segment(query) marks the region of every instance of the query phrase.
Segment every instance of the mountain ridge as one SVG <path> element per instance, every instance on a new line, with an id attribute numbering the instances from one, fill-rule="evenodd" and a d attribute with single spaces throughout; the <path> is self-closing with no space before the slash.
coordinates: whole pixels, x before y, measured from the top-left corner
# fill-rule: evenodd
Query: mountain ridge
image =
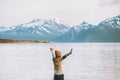
<path id="1" fill-rule="evenodd" d="M 61 22 L 54 20 L 47 20 L 39 19 L 33 20 L 27 23 L 13 26 L 9 28 L 6 29 L 2 28 L 4 27 L 0 28 L 0 38 L 10 39 L 19 40 L 44 40 L 58 42 L 120 42 L 120 37 L 119 39 L 120 31 L 120 15 L 110 18 L 104 20 L 97 25 L 93 25 L 86 22 L 83 22 L 78 25 L 70 26 Z"/>

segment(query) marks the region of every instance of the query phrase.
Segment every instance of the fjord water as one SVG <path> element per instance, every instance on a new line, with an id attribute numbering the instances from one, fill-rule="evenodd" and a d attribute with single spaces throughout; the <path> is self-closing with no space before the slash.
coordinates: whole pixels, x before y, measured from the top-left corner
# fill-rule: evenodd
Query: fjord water
<path id="1" fill-rule="evenodd" d="M 120 43 L 46 43 L 44 44 L 0 44 L 0 80 L 53 80 L 53 75 L 54 75 L 52 59 L 51 53 L 49 50 L 50 47 L 53 47 L 55 49 L 59 49 L 61 50 L 63 55 L 68 52 L 69 52 L 72 47 L 73 49 L 73 54 L 71 55 L 63 61 L 63 66 L 65 78 L 65 80 L 120 80 Z"/>

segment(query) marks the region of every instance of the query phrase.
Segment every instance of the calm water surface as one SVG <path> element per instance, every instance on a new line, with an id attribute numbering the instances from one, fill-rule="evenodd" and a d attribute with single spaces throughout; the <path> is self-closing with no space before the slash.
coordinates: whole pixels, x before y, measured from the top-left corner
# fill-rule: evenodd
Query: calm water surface
<path id="1" fill-rule="evenodd" d="M 60 49 L 62 51 L 63 55 L 68 52 L 69 52 L 72 47 L 74 49 L 72 55 L 71 55 L 63 61 L 63 67 L 65 76 L 65 80 L 120 80 L 120 43 L 49 43 L 45 44 L 0 44 L 0 80 L 53 80 L 53 74 L 54 76 L 53 70 L 53 66 L 51 52 L 50 54 L 49 48 L 52 47 L 56 49 Z"/>

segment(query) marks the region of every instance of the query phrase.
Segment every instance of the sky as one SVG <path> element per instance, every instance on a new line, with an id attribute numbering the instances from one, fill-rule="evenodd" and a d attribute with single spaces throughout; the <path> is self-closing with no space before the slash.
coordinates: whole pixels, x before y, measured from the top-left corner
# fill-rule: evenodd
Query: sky
<path id="1" fill-rule="evenodd" d="M 89 23 L 97 25 L 97 24 L 106 19 L 112 17 L 119 15 L 120 15 L 120 0 L 0 0 L 0 26 L 11 26 L 13 25 L 25 23 L 31 21 L 35 19 L 47 19 L 47 20 L 56 18 L 61 20 L 65 23 L 72 26 L 73 25 L 77 25 L 84 21 Z"/>

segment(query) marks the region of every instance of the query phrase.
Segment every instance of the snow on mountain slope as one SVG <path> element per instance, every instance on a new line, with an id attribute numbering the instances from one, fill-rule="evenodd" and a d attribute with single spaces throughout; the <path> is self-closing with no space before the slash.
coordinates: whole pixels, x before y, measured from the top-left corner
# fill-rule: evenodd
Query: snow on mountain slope
<path id="1" fill-rule="evenodd" d="M 73 43 L 78 36 L 79 38 L 79 34 L 84 31 L 89 31 L 89 30 L 94 28 L 95 26 L 85 22 L 83 22 L 78 25 L 71 27 L 71 29 L 69 31 L 62 35 L 57 38 L 58 42 L 59 40 L 61 41 L 65 41 L 68 42 L 66 41 L 71 42 L 72 41 Z"/>
<path id="2" fill-rule="evenodd" d="M 90 28 L 94 28 L 95 26 L 85 22 L 83 22 L 78 25 L 73 26 L 69 31 L 69 32 L 74 34 L 75 33 L 76 34 L 80 32 L 82 30 L 89 30 Z"/>
<path id="3" fill-rule="evenodd" d="M 119 16 L 113 17 L 105 20 L 98 24 L 98 27 L 99 25 L 101 29 L 104 29 L 106 27 L 109 29 L 120 29 L 120 14 Z"/>
<path id="4" fill-rule="evenodd" d="M 117 17 L 114 17 L 107 19 L 95 26 L 96 25 L 87 24 L 89 23 L 84 22 L 76 26 L 74 26 L 67 32 L 63 35 L 62 35 L 56 39 L 59 41 L 68 42 L 120 42 L 120 16 L 115 16 Z"/>
<path id="5" fill-rule="evenodd" d="M 40 37 L 44 38 L 43 37 L 48 39 L 49 38 L 53 38 L 60 35 L 65 33 L 65 32 L 69 30 L 70 26 L 69 26 L 65 24 L 60 24 L 54 21 L 55 20 L 49 20 L 38 19 L 34 20 L 30 22 L 23 24 L 17 25 L 10 27 L 10 29 L 6 31 L 7 30 L 3 31 L 2 32 L 3 35 L 4 33 L 8 35 L 14 34 L 15 35 L 21 35 L 22 37 L 22 35 L 26 36 L 24 35 L 28 36 L 28 35 L 32 37 L 33 36 L 37 36 L 38 39 L 38 37 L 42 38 Z"/>
<path id="6" fill-rule="evenodd" d="M 120 15 L 118 16 L 107 19 L 103 21 L 97 25 L 96 26 L 94 25 L 88 24 L 90 23 L 82 22 L 81 24 L 71 27 L 66 24 L 65 24 L 61 21 L 57 19 L 48 20 L 40 19 L 36 19 L 27 23 L 13 26 L 9 28 L 5 29 L 4 27 L 0 27 L 0 38 L 14 39 L 30 40 L 46 40 L 51 41 L 68 42 L 94 42 L 108 42 L 106 41 L 115 42 L 115 41 L 117 42 L 119 41 L 120 43 L 120 36 L 119 38 L 120 32 Z"/>

